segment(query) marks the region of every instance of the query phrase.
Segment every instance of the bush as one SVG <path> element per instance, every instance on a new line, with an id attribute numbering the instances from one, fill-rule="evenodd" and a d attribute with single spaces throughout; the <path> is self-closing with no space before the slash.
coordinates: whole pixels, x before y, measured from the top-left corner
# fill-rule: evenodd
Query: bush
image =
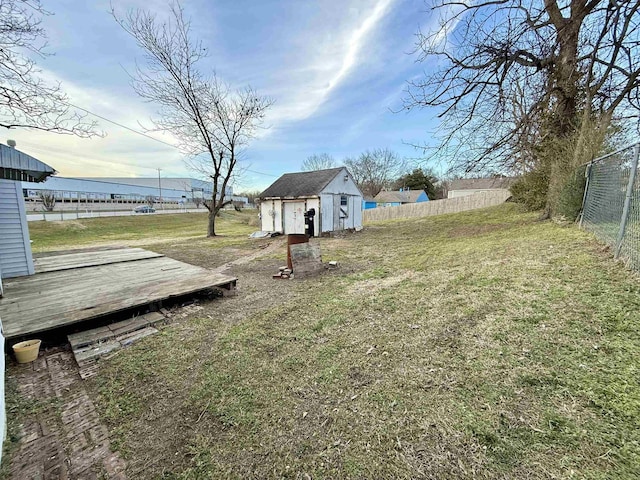
<path id="1" fill-rule="evenodd" d="M 530 211 L 540 210 L 546 207 L 548 188 L 549 182 L 547 172 L 543 169 L 539 169 L 528 172 L 524 174 L 512 185 L 510 189 L 512 196 L 512 201 L 522 204 Z"/>
<path id="2" fill-rule="evenodd" d="M 580 166 L 571 174 L 560 190 L 555 208 L 556 213 L 572 221 L 577 218 L 581 210 L 586 182 L 585 174 L 586 166 Z"/>

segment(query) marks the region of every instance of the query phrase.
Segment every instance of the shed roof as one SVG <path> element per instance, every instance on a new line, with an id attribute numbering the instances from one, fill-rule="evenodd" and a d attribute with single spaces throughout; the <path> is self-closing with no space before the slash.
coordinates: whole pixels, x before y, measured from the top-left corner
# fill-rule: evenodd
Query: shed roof
<path id="1" fill-rule="evenodd" d="M 298 197 L 319 195 L 322 191 L 345 167 L 336 168 L 306 172 L 286 173 L 279 178 L 260 195 L 260 198 Z"/>
<path id="2" fill-rule="evenodd" d="M 451 181 L 449 190 L 463 190 L 486 189 L 508 189 L 516 179 L 512 177 L 491 177 L 489 178 L 456 179 Z"/>
<path id="3" fill-rule="evenodd" d="M 408 191 L 383 191 L 378 194 L 374 199 L 377 203 L 416 203 L 421 194 L 426 193 L 422 190 L 410 190 Z"/>
<path id="4" fill-rule="evenodd" d="M 0 178 L 10 180 L 36 182 L 42 182 L 49 176 L 57 172 L 53 168 L 37 159 L 4 144 L 0 144 Z"/>

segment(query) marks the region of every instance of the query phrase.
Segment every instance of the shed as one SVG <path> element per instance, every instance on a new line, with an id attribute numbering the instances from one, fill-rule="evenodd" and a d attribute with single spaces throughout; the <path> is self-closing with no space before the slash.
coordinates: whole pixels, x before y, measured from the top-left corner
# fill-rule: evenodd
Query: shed
<path id="1" fill-rule="evenodd" d="M 448 190 L 447 198 L 453 198 L 471 195 L 476 193 L 496 191 L 503 191 L 508 193 L 509 189 L 516 179 L 512 177 L 490 177 L 488 178 L 480 178 L 458 179 L 452 180 Z"/>
<path id="2" fill-rule="evenodd" d="M 0 279 L 34 274 L 34 269 L 28 228 L 21 182 L 41 182 L 56 172 L 53 168 L 38 160 L 26 154 L 6 145 L 0 144 L 0 236 L 2 240 L 0 244 Z"/>
<path id="3" fill-rule="evenodd" d="M 261 230 L 279 232 L 286 234 L 305 234 L 305 224 L 304 213 L 313 208 L 315 211 L 313 236 L 319 236 L 323 233 L 351 229 L 360 230 L 362 226 L 362 212 L 363 196 L 348 170 L 344 167 L 306 172 L 288 173 L 283 175 L 264 191 L 260 196 Z"/>
<path id="4" fill-rule="evenodd" d="M 407 190 L 401 191 L 381 191 L 374 199 L 378 206 L 397 206 L 409 203 L 419 203 L 429 201 L 429 198 L 424 190 Z"/>

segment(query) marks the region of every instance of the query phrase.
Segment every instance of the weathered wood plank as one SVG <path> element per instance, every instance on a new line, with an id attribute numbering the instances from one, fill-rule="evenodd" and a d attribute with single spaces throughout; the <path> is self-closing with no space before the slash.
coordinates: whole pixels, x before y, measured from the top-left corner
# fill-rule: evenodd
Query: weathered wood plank
<path id="1" fill-rule="evenodd" d="M 123 248 L 99 252 L 87 252 L 71 253 L 34 259 L 34 264 L 36 273 L 40 273 L 101 265 L 159 257 L 164 255 L 139 248 Z"/>
<path id="2" fill-rule="evenodd" d="M 112 339 L 116 336 L 114 334 L 107 326 L 101 327 L 68 335 L 68 339 L 72 349 L 84 347 L 92 343 L 101 342 Z"/>
<path id="3" fill-rule="evenodd" d="M 109 353 L 121 347 L 121 345 L 117 340 L 107 342 L 96 345 L 92 345 L 74 350 L 74 355 L 79 366 L 81 366 Z"/>
<path id="4" fill-rule="evenodd" d="M 40 273 L 33 276 L 16 278 L 5 281 L 5 296 L 0 299 L 0 316 L 2 318 L 6 339 L 43 331 L 172 298 L 222 286 L 233 287 L 237 279 L 165 257 L 153 257 L 145 259 Z"/>

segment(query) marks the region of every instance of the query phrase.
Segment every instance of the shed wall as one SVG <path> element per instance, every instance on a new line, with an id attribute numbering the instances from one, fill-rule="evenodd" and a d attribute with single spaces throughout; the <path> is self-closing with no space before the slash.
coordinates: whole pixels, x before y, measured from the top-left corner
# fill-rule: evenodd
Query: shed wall
<path id="1" fill-rule="evenodd" d="M 33 274 L 34 270 L 24 203 L 20 182 L 5 180 L 0 180 L 0 239 L 0 274 L 2 278 L 8 278 Z"/>
<path id="2" fill-rule="evenodd" d="M 278 199 L 274 199 L 270 200 L 265 200 L 260 203 L 261 225 L 261 231 L 272 231 L 283 232 L 282 213 L 282 201 Z M 273 215 L 270 213 L 273 212 Z"/>

